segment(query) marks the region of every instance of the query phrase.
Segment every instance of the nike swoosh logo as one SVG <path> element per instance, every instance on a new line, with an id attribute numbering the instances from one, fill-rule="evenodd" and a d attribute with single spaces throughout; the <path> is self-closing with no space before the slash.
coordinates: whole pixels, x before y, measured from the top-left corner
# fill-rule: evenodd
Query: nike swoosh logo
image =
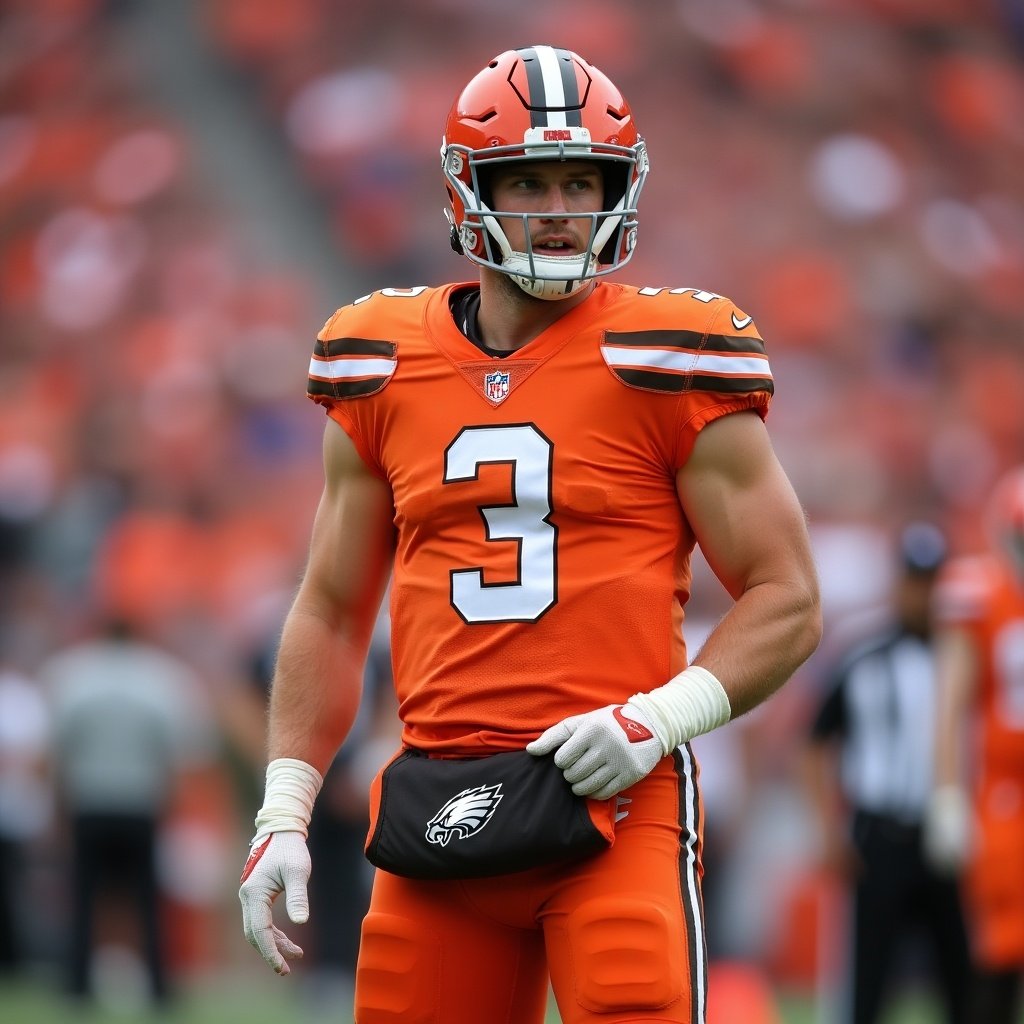
<path id="1" fill-rule="evenodd" d="M 733 325 L 736 330 L 742 330 L 748 326 L 752 321 L 752 316 L 747 316 L 741 319 L 738 319 L 736 313 L 732 312 L 731 316 Z"/>

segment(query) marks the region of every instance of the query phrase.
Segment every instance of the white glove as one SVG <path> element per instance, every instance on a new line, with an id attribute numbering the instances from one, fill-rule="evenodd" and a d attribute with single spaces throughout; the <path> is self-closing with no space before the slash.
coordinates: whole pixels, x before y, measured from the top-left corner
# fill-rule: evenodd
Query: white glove
<path id="1" fill-rule="evenodd" d="M 256 818 L 256 834 L 251 844 L 249 857 L 242 874 L 239 895 L 243 910 L 243 926 L 246 937 L 276 973 L 285 975 L 291 972 L 286 960 L 302 957 L 303 951 L 272 923 L 272 903 L 281 892 L 285 892 L 287 913 L 293 923 L 304 923 L 309 917 L 307 886 L 311 865 L 306 839 L 314 802 L 323 782 L 321 775 L 305 761 L 289 758 L 271 760 L 267 767 L 264 802 Z"/>
<path id="2" fill-rule="evenodd" d="M 961 786 L 945 785 L 937 788 L 932 794 L 925 811 L 922 833 L 923 848 L 926 859 L 936 871 L 945 874 L 957 874 L 963 869 L 969 856 L 972 836 L 972 819 L 969 798 Z"/>
<path id="3" fill-rule="evenodd" d="M 284 891 L 288 916 L 294 924 L 305 923 L 309 916 L 307 884 L 311 869 L 311 862 L 304 835 L 300 832 L 282 831 L 256 837 L 242 875 L 239 896 L 242 905 L 245 936 L 272 969 L 281 976 L 291 972 L 287 961 L 302 957 L 304 951 L 272 923 L 272 901 Z"/>
<path id="4" fill-rule="evenodd" d="M 651 721 L 641 710 L 631 703 L 623 705 L 610 705 L 584 714 L 569 717 L 548 728 L 541 736 L 527 745 L 526 750 L 533 755 L 544 756 L 557 748 L 554 759 L 575 794 L 601 800 L 609 798 L 644 778 L 664 755 L 662 743 L 655 734 Z"/>

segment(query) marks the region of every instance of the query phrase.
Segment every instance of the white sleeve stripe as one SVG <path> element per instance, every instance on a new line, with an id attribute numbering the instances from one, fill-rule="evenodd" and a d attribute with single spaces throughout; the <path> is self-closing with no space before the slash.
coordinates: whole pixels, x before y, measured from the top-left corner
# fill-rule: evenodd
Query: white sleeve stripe
<path id="1" fill-rule="evenodd" d="M 310 361 L 309 372 L 310 376 L 326 380 L 340 380 L 364 377 L 381 376 L 390 376 L 395 372 L 397 360 L 374 358 L 357 359 L 346 358 L 325 359 L 315 356 Z"/>
<path id="2" fill-rule="evenodd" d="M 602 346 L 602 352 L 608 366 L 623 367 L 653 368 L 684 373 L 706 373 L 724 376 L 753 376 L 771 378 L 772 374 L 767 358 L 758 354 L 738 355 L 716 355 L 707 353 L 685 352 L 627 347 Z"/>

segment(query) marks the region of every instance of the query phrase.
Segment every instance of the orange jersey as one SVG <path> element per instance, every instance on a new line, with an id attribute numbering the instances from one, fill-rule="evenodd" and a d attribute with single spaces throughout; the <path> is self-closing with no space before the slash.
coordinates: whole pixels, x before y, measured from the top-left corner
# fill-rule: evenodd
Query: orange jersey
<path id="1" fill-rule="evenodd" d="M 965 558 L 951 562 L 943 576 L 936 597 L 937 616 L 942 623 L 966 629 L 973 637 L 980 662 L 977 701 L 979 716 L 979 751 L 982 774 L 1010 772 L 1024 776 L 1024 590 L 1003 562 L 991 557 Z"/>
<path id="2" fill-rule="evenodd" d="M 405 742 L 422 749 L 454 753 L 521 748 L 550 724 L 664 683 L 687 664 L 681 623 L 690 585 L 690 558 L 695 540 L 678 502 L 674 479 L 704 425 L 727 413 L 751 408 L 765 416 L 773 389 L 770 368 L 756 327 L 728 299 L 695 289 L 639 289 L 601 282 L 587 299 L 522 349 L 502 359 L 485 356 L 456 326 L 448 302 L 454 290 L 471 286 L 382 290 L 339 310 L 321 330 L 311 364 L 309 393 L 348 433 L 369 468 L 385 480 L 393 492 L 397 541 L 391 592 L 392 654 Z"/>
<path id="3" fill-rule="evenodd" d="M 939 621 L 969 630 L 974 639 L 980 668 L 976 698 L 975 770 L 974 787 L 975 828 L 973 853 L 966 876 L 966 889 L 975 957 L 988 970 L 1024 965 L 1024 792 L 1024 592 L 1008 568 L 996 558 L 963 559 L 950 564 L 937 592 Z"/>

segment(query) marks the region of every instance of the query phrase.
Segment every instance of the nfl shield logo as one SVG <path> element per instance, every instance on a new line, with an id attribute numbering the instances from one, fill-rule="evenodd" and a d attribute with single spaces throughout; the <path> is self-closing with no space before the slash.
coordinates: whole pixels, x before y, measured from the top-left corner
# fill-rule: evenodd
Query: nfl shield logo
<path id="1" fill-rule="evenodd" d="M 484 391 L 488 400 L 497 403 L 503 401 L 509 394 L 510 373 L 501 371 L 496 371 L 486 374 L 484 380 Z"/>

